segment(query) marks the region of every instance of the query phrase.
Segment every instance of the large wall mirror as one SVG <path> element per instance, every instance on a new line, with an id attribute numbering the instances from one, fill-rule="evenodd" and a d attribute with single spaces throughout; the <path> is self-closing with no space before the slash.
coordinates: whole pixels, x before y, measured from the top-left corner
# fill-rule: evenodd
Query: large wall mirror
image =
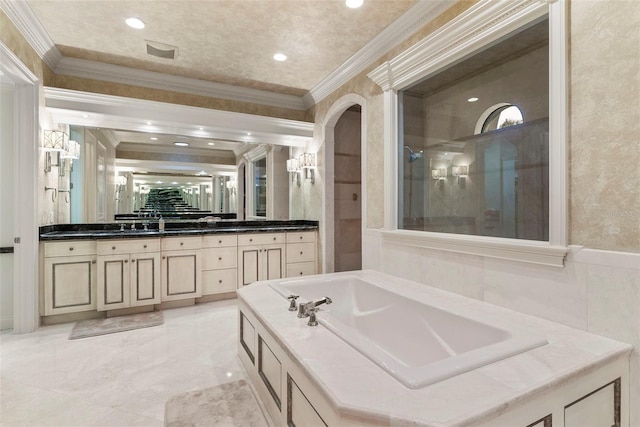
<path id="1" fill-rule="evenodd" d="M 110 222 L 126 216 L 149 216 L 161 213 L 166 217 L 179 212 L 189 213 L 189 219 L 207 216 L 244 219 L 287 219 L 289 210 L 289 192 L 286 167 L 290 147 L 303 148 L 310 142 L 313 135 L 313 123 L 121 97 L 45 87 L 46 108 L 54 124 L 80 145 L 80 155 L 48 170 L 44 162 L 46 150 L 40 150 L 41 167 L 40 182 L 40 224 Z M 260 159 L 253 153 L 261 153 L 265 159 L 256 176 L 265 179 L 260 191 L 255 192 L 257 199 L 250 199 L 252 161 Z M 249 209 L 255 200 L 256 210 Z"/>

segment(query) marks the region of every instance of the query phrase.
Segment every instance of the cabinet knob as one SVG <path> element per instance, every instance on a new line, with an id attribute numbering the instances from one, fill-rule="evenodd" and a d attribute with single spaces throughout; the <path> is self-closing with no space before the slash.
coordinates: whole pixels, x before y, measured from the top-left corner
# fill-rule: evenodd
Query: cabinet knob
<path id="1" fill-rule="evenodd" d="M 180 242 L 180 246 L 183 246 L 185 244 L 182 242 Z"/>
<path id="2" fill-rule="evenodd" d="M 112 246 L 112 250 L 115 250 L 116 248 L 116 246 Z"/>
<path id="3" fill-rule="evenodd" d="M 249 241 L 252 242 L 253 240 L 254 239 L 250 238 Z"/>
<path id="4" fill-rule="evenodd" d="M 92 264 L 96 264 L 96 260 L 92 260 L 91 262 Z"/>
<path id="5" fill-rule="evenodd" d="M 124 263 L 128 263 L 128 260 L 125 260 Z"/>
<path id="6" fill-rule="evenodd" d="M 303 275 L 303 272 L 298 273 L 301 275 Z"/>
<path id="7" fill-rule="evenodd" d="M 137 261 L 134 259 L 132 259 L 131 262 L 134 263 Z M 125 260 L 125 262 L 126 262 L 126 261 Z"/>
<path id="8" fill-rule="evenodd" d="M 166 259 L 166 256 L 162 256 L 162 259 Z"/>
<path id="9" fill-rule="evenodd" d="M 273 237 L 273 240 L 276 241 L 276 237 Z"/>
<path id="10" fill-rule="evenodd" d="M 303 238 L 302 234 L 299 238 L 300 238 L 301 241 Z"/>
<path id="11" fill-rule="evenodd" d="M 300 255 L 304 254 L 303 253 L 303 251 L 300 251 Z"/>
<path id="12" fill-rule="evenodd" d="M 145 248 L 146 250 L 147 246 L 146 244 L 142 246 L 144 247 L 142 248 Z"/>
<path id="13" fill-rule="evenodd" d="M 219 240 L 219 244 L 223 243 L 222 242 L 222 240 Z"/>
<path id="14" fill-rule="evenodd" d="M 74 250 L 74 247 L 69 247 L 69 250 L 72 251 Z"/>
<path id="15" fill-rule="evenodd" d="M 219 259 L 220 262 L 222 259 L 222 257 L 217 258 Z"/>
<path id="16" fill-rule="evenodd" d="M 220 285 L 222 282 L 221 278 L 219 281 Z"/>

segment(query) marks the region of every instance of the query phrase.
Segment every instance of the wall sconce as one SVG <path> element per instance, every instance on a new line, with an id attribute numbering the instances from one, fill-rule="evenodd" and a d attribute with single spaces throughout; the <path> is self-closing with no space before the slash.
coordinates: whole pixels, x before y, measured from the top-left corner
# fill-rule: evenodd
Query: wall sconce
<path id="1" fill-rule="evenodd" d="M 68 151 L 69 143 L 68 135 L 64 131 L 46 130 L 43 133 L 42 143 L 41 147 L 46 154 L 45 159 L 45 165 L 44 172 L 47 173 L 51 172 L 51 166 L 59 166 L 60 162 L 60 153 Z M 57 163 L 52 165 L 51 155 L 52 153 L 56 153 L 57 159 Z"/>
<path id="2" fill-rule="evenodd" d="M 299 161 L 296 159 L 292 158 L 292 159 L 287 160 L 286 164 L 287 170 L 288 171 L 286 172 L 293 173 L 292 178 L 292 182 L 293 182 L 295 178 L 296 185 L 300 186 L 300 170 Z"/>
<path id="3" fill-rule="evenodd" d="M 65 176 L 66 159 L 69 159 L 72 168 L 72 159 L 79 159 L 80 155 L 80 144 L 73 140 L 67 140 L 66 151 L 60 151 L 59 154 L 58 167 L 59 165 L 59 176 Z"/>
<path id="4" fill-rule="evenodd" d="M 237 182 L 234 180 L 229 180 L 227 181 L 226 182 L 226 187 L 229 191 L 231 195 L 235 195 L 237 190 Z"/>
<path id="5" fill-rule="evenodd" d="M 316 153 L 302 153 L 298 158 L 299 168 L 305 171 L 305 179 L 311 179 L 311 184 L 315 184 L 315 177 L 314 172 L 317 165 L 316 162 Z"/>
<path id="6" fill-rule="evenodd" d="M 452 169 L 452 174 L 457 180 L 458 185 L 462 187 L 464 186 L 465 182 L 465 178 L 468 174 L 468 165 L 461 165 L 457 166 L 453 166 Z"/>
<path id="7" fill-rule="evenodd" d="M 445 168 L 441 168 L 437 169 L 432 169 L 431 173 L 432 179 L 437 180 L 443 180 L 446 178 L 447 174 L 447 169 Z"/>
<path id="8" fill-rule="evenodd" d="M 459 177 L 468 175 L 468 166 L 466 165 L 461 165 L 459 166 L 453 166 L 452 169 L 452 175 L 455 177 Z"/>

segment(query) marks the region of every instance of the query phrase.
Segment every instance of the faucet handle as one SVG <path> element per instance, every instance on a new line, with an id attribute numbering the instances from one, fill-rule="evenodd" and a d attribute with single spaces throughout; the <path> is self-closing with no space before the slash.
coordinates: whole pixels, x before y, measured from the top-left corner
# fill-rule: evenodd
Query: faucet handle
<path id="1" fill-rule="evenodd" d="M 316 317 L 316 312 L 318 311 L 318 307 L 313 307 L 306 310 L 309 315 L 309 319 L 307 323 L 308 326 L 317 326 L 318 324 Z"/>
<path id="2" fill-rule="evenodd" d="M 288 310 L 291 311 L 296 311 L 297 309 L 297 305 L 296 301 L 298 297 L 299 299 L 299 295 L 290 295 L 286 298 L 290 300 L 290 304 Z"/>

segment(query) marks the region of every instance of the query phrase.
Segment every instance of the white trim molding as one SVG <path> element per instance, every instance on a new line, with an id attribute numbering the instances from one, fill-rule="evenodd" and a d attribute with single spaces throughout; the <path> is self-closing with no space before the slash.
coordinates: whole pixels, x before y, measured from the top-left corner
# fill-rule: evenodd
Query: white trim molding
<path id="1" fill-rule="evenodd" d="M 567 98 L 567 27 L 566 0 L 549 2 L 537 0 L 521 0 L 507 1 L 482 0 L 430 35 L 394 58 L 382 64 L 367 75 L 384 90 L 385 199 L 384 242 L 423 247 L 553 266 L 562 267 L 567 253 Z M 549 161 L 550 183 L 549 242 L 545 242 L 441 233 L 421 232 L 397 229 L 398 190 L 397 159 L 398 136 L 397 132 L 398 108 L 398 91 L 438 72 L 445 67 L 500 39 L 508 34 L 549 14 L 550 118 L 550 157 Z"/>
<path id="2" fill-rule="evenodd" d="M 321 101 L 364 70 L 374 62 L 442 13 L 454 4 L 456 0 L 439 0 L 435 1 L 419 1 L 399 18 L 386 28 L 356 53 L 328 75 L 308 92 L 304 97 L 305 106 L 310 107 Z"/>
<path id="3" fill-rule="evenodd" d="M 54 43 L 37 18 L 25 0 L 0 0 L 0 7 L 24 37 L 29 44 L 43 60 L 51 70 L 55 70 L 62 57 Z"/>
<path id="4" fill-rule="evenodd" d="M 167 74 L 92 61 L 67 57 L 62 57 L 54 71 L 56 74 L 97 80 L 175 92 L 250 103 L 303 111 L 307 108 L 304 104 L 302 97 L 277 93 L 269 91 L 249 88 L 185 77 Z"/>
<path id="5" fill-rule="evenodd" d="M 39 325 L 39 276 L 38 247 L 39 240 L 38 217 L 38 197 L 22 197 L 22 195 L 38 195 L 38 174 L 37 169 L 40 126 L 39 115 L 40 83 L 36 77 L 7 46 L 0 42 L 0 72 L 14 83 L 14 120 L 13 124 L 14 144 L 14 179 L 13 187 L 14 201 L 2 201 L 14 204 L 14 218 L 13 231 L 15 238 L 19 239 L 14 248 L 13 266 L 14 332 L 19 333 L 33 332 Z"/>
<path id="6" fill-rule="evenodd" d="M 118 129 L 169 134 L 177 134 L 195 137 L 244 142 L 250 144 L 267 144 L 304 147 L 313 136 L 313 123 L 233 112 L 107 95 L 55 88 L 45 87 L 45 104 L 56 122 L 72 125 Z"/>

